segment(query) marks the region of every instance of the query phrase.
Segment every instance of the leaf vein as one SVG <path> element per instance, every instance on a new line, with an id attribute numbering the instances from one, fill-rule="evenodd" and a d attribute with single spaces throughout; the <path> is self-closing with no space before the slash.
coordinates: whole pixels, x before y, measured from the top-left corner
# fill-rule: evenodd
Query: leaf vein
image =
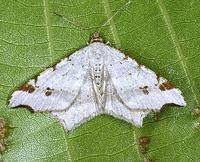
<path id="1" fill-rule="evenodd" d="M 197 104 L 200 104 L 200 100 L 198 100 L 196 89 L 197 89 L 194 82 L 192 82 L 191 78 L 190 80 L 189 74 L 190 74 L 187 67 L 186 60 L 185 61 L 184 56 L 182 48 L 180 44 L 180 41 L 178 39 L 174 29 L 172 25 L 172 23 L 169 15 L 164 3 L 163 0 L 157 0 L 158 4 L 159 7 L 162 14 L 163 14 L 163 18 L 167 27 L 167 28 L 171 35 L 171 38 L 176 47 L 176 52 L 178 57 L 179 57 L 181 65 L 182 65 L 183 69 L 189 84 L 192 92 L 193 92 L 194 98 L 195 99 Z"/>
<path id="2" fill-rule="evenodd" d="M 111 19 L 110 22 L 110 28 L 115 42 L 118 47 L 121 47 L 121 44 L 118 33 L 116 28 L 115 23 L 113 19 Z M 108 19 L 111 18 L 112 15 L 110 7 L 108 0 L 103 0 L 103 2 L 105 13 Z"/>
<path id="3" fill-rule="evenodd" d="M 49 52 L 51 59 L 51 65 L 53 61 L 52 59 L 53 53 L 52 55 L 53 51 L 52 53 L 53 50 L 52 47 L 52 43 L 51 45 L 52 41 L 50 29 L 51 28 L 50 21 L 49 13 L 48 0 L 44 0 L 44 12 L 46 24 L 47 34 L 48 44 L 49 48 Z"/>

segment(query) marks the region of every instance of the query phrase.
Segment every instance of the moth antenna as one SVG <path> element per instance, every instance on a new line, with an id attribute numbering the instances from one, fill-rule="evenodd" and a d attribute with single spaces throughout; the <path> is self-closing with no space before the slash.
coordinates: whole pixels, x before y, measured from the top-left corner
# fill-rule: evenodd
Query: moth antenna
<path id="1" fill-rule="evenodd" d="M 109 18 L 108 17 L 108 21 L 107 19 L 106 22 L 101 25 L 97 31 L 98 32 L 93 33 L 92 37 L 91 38 L 90 43 L 97 42 L 103 42 L 103 40 L 100 35 L 100 32 L 103 27 L 109 24 L 112 19 L 123 9 L 133 1 L 129 1 L 126 3 L 121 7 Z"/>
<path id="2" fill-rule="evenodd" d="M 97 32 L 94 33 L 100 33 L 101 29 L 105 26 L 109 24 L 112 19 L 123 9 L 131 3 L 133 2 L 130 0 L 126 3 L 121 7 L 109 18 L 107 19 L 105 23 L 102 24 L 104 25 L 100 25 L 102 26 L 98 28 L 100 29 L 96 28 L 98 29 Z M 79 28 L 84 30 L 89 29 L 91 28 L 88 27 L 84 27 L 84 26 L 74 22 L 74 21 L 71 20 L 67 18 L 62 15 L 55 12 L 52 13 L 55 14 L 57 16 L 58 16 L 69 23 Z"/>
<path id="3" fill-rule="evenodd" d="M 130 0 L 122 6 L 111 16 L 107 19 L 105 23 L 104 22 L 102 26 L 101 24 L 101 26 L 97 32 L 100 33 L 101 29 L 105 26 L 109 24 L 112 19 L 123 9 L 131 3 L 133 2 Z"/>
<path id="4" fill-rule="evenodd" d="M 55 12 L 52 13 L 55 14 L 57 16 L 58 16 L 69 23 L 81 29 L 90 29 L 86 27 L 85 27 L 79 23 L 73 21 L 69 19 L 62 15 Z"/>

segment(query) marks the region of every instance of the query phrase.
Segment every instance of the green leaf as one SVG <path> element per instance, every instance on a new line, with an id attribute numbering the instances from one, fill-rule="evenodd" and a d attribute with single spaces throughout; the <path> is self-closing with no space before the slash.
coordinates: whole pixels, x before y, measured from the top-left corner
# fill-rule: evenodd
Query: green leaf
<path id="1" fill-rule="evenodd" d="M 199 118 L 191 114 L 193 109 L 200 105 L 200 39 L 200 9 L 200 1 L 194 0 L 171 1 L 167 0 L 136 0 L 122 8 L 121 8 L 128 0 L 111 1 L 107 0 L 75 0 L 71 1 L 57 0 L 1 0 L 0 13 L 0 116 L 5 118 L 11 128 L 11 134 L 5 140 L 7 144 L 7 150 L 0 157 L 4 161 L 78 161 L 82 162 L 95 161 L 142 161 L 146 159 L 151 159 L 155 161 L 181 161 L 199 161 L 200 157 L 199 139 L 200 135 Z M 40 73 L 46 68 L 86 45 L 89 40 L 90 35 L 97 31 L 112 15 L 116 15 L 100 31 L 105 41 L 109 41 L 114 47 L 119 48 L 131 57 L 155 71 L 171 81 L 182 91 L 187 103 L 187 108 L 169 107 L 163 108 L 159 121 L 155 121 L 152 113 L 145 119 L 143 128 L 136 128 L 130 124 L 109 116 L 99 116 L 84 124 L 72 132 L 66 133 L 61 124 L 48 113 L 32 113 L 26 109 L 8 109 L 7 102 L 10 96 L 18 87 Z M 150 140 L 146 153 L 141 153 L 141 146 L 137 140 L 142 136 L 149 136 Z"/>

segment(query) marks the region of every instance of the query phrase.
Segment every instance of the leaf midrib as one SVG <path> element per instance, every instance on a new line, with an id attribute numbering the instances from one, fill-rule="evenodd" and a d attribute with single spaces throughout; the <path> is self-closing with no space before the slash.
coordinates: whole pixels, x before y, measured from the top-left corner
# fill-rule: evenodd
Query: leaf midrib
<path id="1" fill-rule="evenodd" d="M 121 47 L 121 41 L 120 41 L 118 33 L 116 28 L 115 23 L 113 19 L 113 17 L 110 21 L 110 26 L 109 24 L 111 31 L 111 32 L 113 36 L 114 42 L 115 42 L 117 47 Z M 111 18 L 112 16 L 111 10 L 110 7 L 108 0 L 103 0 L 103 5 L 107 19 Z"/>
<path id="2" fill-rule="evenodd" d="M 51 29 L 50 31 L 51 25 L 51 23 L 49 13 L 49 7 L 48 0 L 43 0 L 44 8 L 44 12 L 46 25 L 47 33 L 47 38 L 48 42 L 49 52 L 51 63 L 52 65 L 53 59 L 53 55 L 52 50 L 53 52 L 52 44 Z"/>

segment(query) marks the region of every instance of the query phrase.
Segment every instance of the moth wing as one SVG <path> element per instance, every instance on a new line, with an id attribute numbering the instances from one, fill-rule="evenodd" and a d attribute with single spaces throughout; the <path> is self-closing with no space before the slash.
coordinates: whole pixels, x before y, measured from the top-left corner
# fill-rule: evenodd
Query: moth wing
<path id="1" fill-rule="evenodd" d="M 120 119 L 122 119 L 128 122 L 133 124 L 138 127 L 141 127 L 143 123 L 143 119 L 149 112 L 150 111 L 145 111 L 139 110 L 141 111 L 136 111 L 132 110 L 129 108 L 124 104 L 123 105 L 123 101 L 120 101 L 120 98 L 119 98 L 117 93 L 113 85 L 111 80 L 109 80 L 107 86 L 107 96 L 106 100 L 105 113 L 106 113 Z"/>
<path id="2" fill-rule="evenodd" d="M 21 105 L 30 106 L 33 110 L 38 111 L 48 111 L 63 110 L 68 108 L 72 103 L 78 94 L 86 76 L 87 75 L 88 65 L 87 50 L 83 49 L 76 52 L 69 57 L 63 60 L 57 64 L 55 68 L 48 68 L 37 77 L 37 79 L 30 80 L 28 83 L 19 90 L 15 91 L 12 95 L 9 105 L 12 107 L 16 107 Z"/>
<path id="3" fill-rule="evenodd" d="M 87 77 L 83 85 L 80 90 L 79 94 L 72 104 L 69 108 L 68 110 L 57 112 L 51 112 L 53 116 L 55 116 L 64 126 L 68 131 L 72 130 L 76 127 L 97 115 L 101 114 L 102 112 L 103 111 L 99 108 L 95 99 L 96 99 L 92 83 L 91 77 L 88 74 Z"/>
<path id="4" fill-rule="evenodd" d="M 174 87 L 165 79 L 161 77 L 157 77 L 157 75 L 151 70 L 139 65 L 136 61 L 126 57 L 123 53 L 111 47 L 107 47 L 107 55 L 105 55 L 105 63 L 109 74 L 111 78 L 118 95 L 121 99 L 129 108 L 133 109 L 144 110 L 151 109 L 155 109 L 160 110 L 163 105 L 168 104 L 174 104 L 182 106 L 185 106 L 186 104 L 180 90 Z"/>

